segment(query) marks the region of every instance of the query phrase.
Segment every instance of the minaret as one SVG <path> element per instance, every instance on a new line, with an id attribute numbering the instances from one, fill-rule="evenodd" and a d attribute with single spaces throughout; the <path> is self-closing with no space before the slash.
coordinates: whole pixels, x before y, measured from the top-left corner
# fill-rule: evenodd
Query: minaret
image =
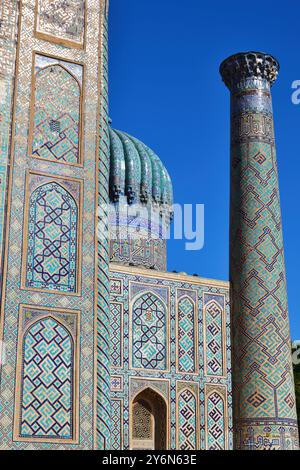
<path id="1" fill-rule="evenodd" d="M 240 449 L 295 449 L 299 448 L 291 352 L 282 229 L 271 95 L 270 90 L 279 70 L 279 63 L 271 56 L 257 51 L 232 55 L 221 64 L 220 70 L 223 80 L 231 93 L 231 169 L 230 276 L 232 284 L 233 372 L 235 428 L 235 448 Z"/>

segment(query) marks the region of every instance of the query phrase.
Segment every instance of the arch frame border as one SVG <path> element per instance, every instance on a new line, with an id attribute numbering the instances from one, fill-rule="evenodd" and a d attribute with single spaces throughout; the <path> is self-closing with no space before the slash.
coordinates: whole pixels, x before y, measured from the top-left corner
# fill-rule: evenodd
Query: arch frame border
<path id="1" fill-rule="evenodd" d="M 30 291 L 44 293 L 51 293 L 57 295 L 82 297 L 82 244 L 83 238 L 82 227 L 83 189 L 83 180 L 81 179 L 64 176 L 60 176 L 55 174 L 46 173 L 30 170 L 26 170 L 25 181 L 25 187 L 23 227 L 23 235 L 21 267 L 21 276 L 20 289 L 26 291 Z M 29 182 L 31 174 L 51 179 L 48 183 L 53 182 L 58 184 L 70 194 L 69 190 L 62 184 L 58 180 L 69 181 L 79 184 L 79 196 L 78 200 L 71 194 L 77 206 L 78 212 L 77 230 L 76 251 L 76 292 L 66 292 L 59 290 L 35 288 L 35 287 L 26 287 L 26 268 L 27 260 L 28 238 L 29 206 L 31 194 L 29 190 Z"/>
<path id="2" fill-rule="evenodd" d="M 112 308 L 111 310 L 112 305 L 120 305 L 120 365 L 114 366 L 115 365 L 110 365 L 110 366 L 113 371 L 121 369 L 125 368 L 124 367 L 124 303 L 119 301 L 113 300 L 111 298 L 110 303 L 110 319 L 112 314 L 111 315 Z M 111 328 L 110 327 L 110 332 L 112 332 Z"/>
<path id="3" fill-rule="evenodd" d="M 130 377 L 128 382 L 135 381 L 147 381 L 151 382 L 155 381 L 162 382 L 166 382 L 168 386 L 168 398 L 165 397 L 160 390 L 151 383 L 140 388 L 137 392 L 131 395 L 129 392 L 129 430 L 128 434 L 129 440 L 128 444 L 131 451 L 132 448 L 133 438 L 132 434 L 133 428 L 132 426 L 133 422 L 133 407 L 135 399 L 142 393 L 146 390 L 150 389 L 156 393 L 164 401 L 166 408 L 166 450 L 170 450 L 170 381 L 167 379 L 152 378 L 142 377 Z M 129 391 L 130 389 L 130 383 L 129 385 Z"/>
<path id="4" fill-rule="evenodd" d="M 19 442 L 71 444 L 79 444 L 79 426 L 80 394 L 80 386 L 79 382 L 80 372 L 80 335 L 81 313 L 79 310 L 74 310 L 24 304 L 19 304 L 19 310 L 17 356 L 15 375 L 14 411 L 13 432 L 13 440 Z M 23 352 L 23 341 L 26 333 L 36 322 L 46 318 L 52 318 L 59 323 L 69 332 L 74 344 L 73 359 L 73 424 L 73 438 L 69 439 L 58 438 L 26 437 L 20 436 L 20 425 L 22 388 Z M 36 319 L 30 322 L 23 328 L 22 322 L 24 318 L 24 309 L 30 309 L 40 311 L 41 315 Z M 73 333 L 70 328 L 65 322 L 58 318 L 59 314 L 72 315 L 76 315 L 76 328 L 77 338 Z"/>
<path id="5" fill-rule="evenodd" d="M 111 402 L 119 402 L 120 406 L 120 414 L 121 418 L 120 423 L 120 441 L 121 449 L 118 449 L 119 450 L 123 450 L 124 448 L 124 398 L 115 397 L 111 397 Z M 118 450 L 116 449 L 112 449 L 113 451 Z M 112 422 L 114 421 L 112 420 L 111 420 Z"/>

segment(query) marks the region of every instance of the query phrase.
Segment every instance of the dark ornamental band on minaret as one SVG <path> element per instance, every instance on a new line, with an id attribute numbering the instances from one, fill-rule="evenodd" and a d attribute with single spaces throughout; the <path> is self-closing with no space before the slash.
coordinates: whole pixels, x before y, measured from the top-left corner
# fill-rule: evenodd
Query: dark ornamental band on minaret
<path id="1" fill-rule="evenodd" d="M 222 62 L 220 68 L 220 73 L 225 84 L 232 92 L 239 83 L 249 79 L 258 80 L 262 80 L 267 81 L 271 87 L 277 78 L 280 66 L 277 60 L 271 55 L 258 52 L 248 52 L 244 53 L 238 53 L 231 56 Z"/>
<path id="2" fill-rule="evenodd" d="M 272 103 L 270 88 L 278 76 L 279 64 L 271 55 L 258 52 L 246 52 L 231 56 L 221 64 L 220 71 L 224 82 L 231 92 L 231 174 L 230 221 L 230 279 L 232 287 L 233 387 L 235 448 L 259 450 L 272 449 L 297 449 L 299 445 L 293 376 L 291 357 L 285 268 L 277 165 L 275 148 Z"/>

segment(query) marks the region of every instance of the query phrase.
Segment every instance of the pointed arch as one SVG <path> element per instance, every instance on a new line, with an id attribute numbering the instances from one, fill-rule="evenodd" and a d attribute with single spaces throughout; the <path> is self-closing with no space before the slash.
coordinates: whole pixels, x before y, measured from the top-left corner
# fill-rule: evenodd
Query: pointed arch
<path id="1" fill-rule="evenodd" d="M 177 397 L 177 448 L 180 450 L 197 450 L 197 434 L 198 428 L 197 424 L 198 416 L 198 399 L 194 392 L 188 387 L 186 387 L 182 390 L 181 390 Z"/>
<path id="2" fill-rule="evenodd" d="M 196 373 L 197 365 L 197 334 L 196 311 L 196 307 L 195 303 L 188 295 L 184 295 L 178 300 L 177 325 L 177 359 L 178 371 L 181 373 L 187 373 L 192 374 Z"/>
<path id="3" fill-rule="evenodd" d="M 131 400 L 131 414 L 130 447 L 135 450 L 142 449 L 166 450 L 168 445 L 167 441 L 168 439 L 167 423 L 168 419 L 168 407 L 165 399 L 161 393 L 148 385 L 141 390 L 139 390 Z"/>
<path id="4" fill-rule="evenodd" d="M 53 439 L 70 440 L 74 438 L 74 375 L 75 347 L 72 335 L 68 328 L 52 316 L 44 316 L 28 326 L 23 335 L 22 352 L 21 380 L 22 388 L 20 400 L 20 431 L 20 438 Z"/>
<path id="5" fill-rule="evenodd" d="M 77 289 L 77 254 L 78 206 L 72 195 L 59 183 L 52 181 L 35 188 L 29 199 L 28 210 L 28 228 L 25 281 L 25 286 L 29 288 L 59 291 L 67 293 L 75 293 Z"/>
<path id="6" fill-rule="evenodd" d="M 31 153 L 33 157 L 69 164 L 80 164 L 81 113 L 81 108 L 82 94 L 81 85 L 76 77 L 65 67 L 60 63 L 48 65 L 38 70 L 34 77 L 34 102 L 31 120 Z"/>
<path id="7" fill-rule="evenodd" d="M 166 370 L 168 362 L 167 316 L 167 310 L 165 302 L 156 294 L 150 291 L 140 294 L 132 301 L 131 312 L 131 328 L 132 332 L 131 336 L 132 364 L 133 368 L 141 369 L 160 370 Z"/>

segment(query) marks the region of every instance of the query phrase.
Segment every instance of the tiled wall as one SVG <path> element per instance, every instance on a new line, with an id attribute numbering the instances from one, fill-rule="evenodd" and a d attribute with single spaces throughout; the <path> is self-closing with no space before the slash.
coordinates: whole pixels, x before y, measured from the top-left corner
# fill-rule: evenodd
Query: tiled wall
<path id="1" fill-rule="evenodd" d="M 5 27 L 1 29 L 9 40 L 1 53 L 1 67 L 7 67 L 7 81 L 1 80 L 1 88 L 6 87 L 5 104 L 5 140 L 1 143 L 3 163 L 7 162 L 10 115 L 15 55 L 18 84 L 15 96 L 14 129 L 12 136 L 11 178 L 8 190 L 8 213 L 10 220 L 4 262 L 4 275 L 1 317 L 1 331 L 6 347 L 6 361 L 2 368 L 0 399 L 1 405 L 0 448 L 83 448 L 104 447 L 109 442 L 108 419 L 104 421 L 95 407 L 105 401 L 105 386 L 99 389 L 96 397 L 94 375 L 97 329 L 102 327 L 101 320 L 97 322 L 97 294 L 95 253 L 97 252 L 96 219 L 97 195 L 107 202 L 108 173 L 106 160 L 98 176 L 98 163 L 105 141 L 104 135 L 107 111 L 107 83 L 102 84 L 101 77 L 107 74 L 104 69 L 107 37 L 105 4 L 98 0 L 78 0 L 68 3 L 61 0 L 28 0 L 22 3 L 21 19 L 18 42 L 15 42 L 16 2 L 10 12 L 8 1 L 0 9 Z M 102 295 L 101 302 L 107 301 L 100 276 L 98 285 Z M 60 381 L 53 380 L 55 369 L 59 369 Z M 107 250 L 106 242 L 101 241 L 98 250 Z M 109 372 L 101 376 L 109 383 Z M 99 363 L 103 362 L 100 341 Z M 108 270 L 108 261 L 106 267 L 102 265 L 102 271 Z M 96 425 L 100 439 L 96 440 Z"/>
<path id="2" fill-rule="evenodd" d="M 112 447 L 127 449 L 132 445 L 130 441 L 130 431 L 132 424 L 131 406 L 133 401 L 139 392 L 147 388 L 154 390 L 165 400 L 167 411 L 167 438 L 169 449 L 203 449 L 232 448 L 232 404 L 231 381 L 229 284 L 224 282 L 203 280 L 192 277 L 163 273 L 156 273 L 136 268 L 127 268 L 111 264 L 111 394 L 113 402 L 112 425 Z M 114 426 L 119 426 L 119 419 L 122 419 L 122 434 L 118 433 Z"/>

